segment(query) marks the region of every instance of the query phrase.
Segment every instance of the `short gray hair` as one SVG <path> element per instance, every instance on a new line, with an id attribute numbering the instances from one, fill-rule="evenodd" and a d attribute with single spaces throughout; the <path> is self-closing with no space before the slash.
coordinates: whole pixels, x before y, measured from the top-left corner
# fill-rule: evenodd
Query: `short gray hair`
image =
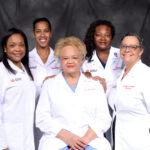
<path id="1" fill-rule="evenodd" d="M 72 36 L 64 38 L 63 38 L 59 40 L 58 41 L 55 46 L 54 51 L 54 55 L 58 58 L 60 58 L 60 54 L 62 49 L 66 46 L 70 46 L 68 45 L 74 46 L 79 50 L 83 58 L 84 61 L 87 52 L 86 49 L 86 47 L 83 41 L 82 42 L 79 38 Z"/>

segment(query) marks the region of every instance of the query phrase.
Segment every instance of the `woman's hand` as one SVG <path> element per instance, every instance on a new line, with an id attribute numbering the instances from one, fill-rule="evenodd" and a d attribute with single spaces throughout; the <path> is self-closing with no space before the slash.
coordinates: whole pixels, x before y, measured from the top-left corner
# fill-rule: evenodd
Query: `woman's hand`
<path id="1" fill-rule="evenodd" d="M 6 149 L 2 149 L 5 150 L 9 150 L 7 147 Z"/>
<path id="2" fill-rule="evenodd" d="M 97 80 L 99 80 L 103 87 L 105 92 L 106 92 L 107 88 L 106 86 L 106 82 L 105 78 L 102 78 L 98 76 L 94 76 L 93 78 L 92 76 L 92 79 Z"/>
<path id="3" fill-rule="evenodd" d="M 91 78 L 92 76 L 93 75 L 89 72 L 82 72 L 87 78 Z"/>
<path id="4" fill-rule="evenodd" d="M 95 132 L 90 128 L 89 128 L 85 135 L 82 137 L 82 139 L 86 144 L 87 142 L 87 146 L 93 139 L 97 138 L 97 136 Z"/>
<path id="5" fill-rule="evenodd" d="M 62 140 L 68 145 L 72 148 L 69 149 L 74 150 L 84 150 L 87 145 L 88 144 L 84 141 L 85 140 L 80 137 L 70 132 L 66 131 L 62 129 L 57 135 L 56 137 L 61 139 Z"/>
<path id="6" fill-rule="evenodd" d="M 84 75 L 88 78 L 92 78 L 94 80 L 99 80 L 103 87 L 105 92 L 106 92 L 107 88 L 106 86 L 106 82 L 105 79 L 98 76 L 94 76 L 94 78 L 90 72 L 83 72 Z"/>

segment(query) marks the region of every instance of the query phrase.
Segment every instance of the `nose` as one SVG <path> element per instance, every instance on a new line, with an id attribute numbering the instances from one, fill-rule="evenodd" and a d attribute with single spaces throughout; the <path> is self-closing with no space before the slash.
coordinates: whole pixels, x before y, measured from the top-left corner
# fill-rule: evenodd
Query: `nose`
<path id="1" fill-rule="evenodd" d="M 125 52 L 127 52 L 131 51 L 130 47 L 128 45 L 125 49 Z"/>
<path id="2" fill-rule="evenodd" d="M 42 31 L 41 34 L 41 36 L 44 36 L 44 31 Z"/>
<path id="3" fill-rule="evenodd" d="M 101 41 L 102 40 L 106 40 L 106 36 L 103 34 L 101 35 L 100 36 Z"/>
<path id="4" fill-rule="evenodd" d="M 72 63 L 73 59 L 71 58 L 69 58 L 68 61 L 68 63 Z"/>
<path id="5" fill-rule="evenodd" d="M 15 49 L 18 53 L 21 49 L 21 46 L 20 45 L 16 45 Z"/>

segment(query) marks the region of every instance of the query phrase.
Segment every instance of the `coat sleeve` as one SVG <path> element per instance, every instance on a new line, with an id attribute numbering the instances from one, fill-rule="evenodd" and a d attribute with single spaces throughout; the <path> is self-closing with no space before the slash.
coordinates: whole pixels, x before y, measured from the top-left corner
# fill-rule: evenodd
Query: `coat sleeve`
<path id="1" fill-rule="evenodd" d="M 48 88 L 48 84 L 52 84 L 48 82 L 50 81 L 49 80 L 45 82 L 42 88 L 40 97 L 38 103 L 36 111 L 36 125 L 40 130 L 46 134 L 50 134 L 52 136 L 56 136 L 61 129 L 63 128 L 57 120 L 52 117 L 51 110 L 51 102 L 50 91 L 49 93 L 50 89 Z"/>
<path id="2" fill-rule="evenodd" d="M 103 133 L 107 131 L 110 127 L 111 123 L 111 117 L 109 113 L 108 105 L 107 101 L 106 96 L 102 87 L 103 86 L 99 86 L 101 84 L 97 83 L 99 84 L 97 89 L 98 89 L 97 92 L 96 96 L 93 98 L 95 98 L 97 103 L 96 104 L 95 113 L 95 117 L 91 121 L 89 125 L 95 132 L 96 133 L 98 137 L 103 136 Z"/>
<path id="3" fill-rule="evenodd" d="M 142 87 L 141 85 L 142 89 L 141 88 L 142 91 L 144 102 L 146 106 L 146 108 L 149 114 L 150 114 L 150 89 L 149 91 L 150 87 L 150 69 L 146 74 L 145 72 L 146 76 L 147 77 L 142 78 L 142 82 L 141 80 L 142 84 Z"/>
<path id="4" fill-rule="evenodd" d="M 3 76 L 4 73 L 1 69 L 0 67 L 0 150 L 3 149 L 7 148 L 8 146 L 5 132 L 3 120 L 3 107 L 4 99 L 5 85 L 4 84 L 5 82 L 3 77 L 4 75 Z"/>

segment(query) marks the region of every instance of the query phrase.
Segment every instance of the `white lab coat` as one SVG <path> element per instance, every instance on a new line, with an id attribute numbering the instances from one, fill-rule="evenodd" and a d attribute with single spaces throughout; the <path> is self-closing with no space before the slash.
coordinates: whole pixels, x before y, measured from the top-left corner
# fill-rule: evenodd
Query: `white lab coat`
<path id="1" fill-rule="evenodd" d="M 4 149 L 8 147 L 9 149 L 10 150 L 34 150 L 33 126 L 34 117 L 35 97 L 35 88 L 34 83 L 28 75 L 23 65 L 22 66 L 24 70 L 24 71 L 20 69 L 16 66 L 9 60 L 8 61 L 10 65 L 16 72 L 16 74 L 13 74 L 9 72 L 8 71 L 5 67 L 1 61 L 0 66 L 0 150 Z"/>
<path id="2" fill-rule="evenodd" d="M 61 69 L 60 68 L 60 64 L 58 60 L 54 55 L 53 49 L 51 47 L 50 50 L 50 54 L 48 58 L 46 63 L 44 64 L 41 59 L 37 52 L 37 50 L 35 47 L 31 52 L 30 50 L 29 57 L 29 63 L 32 74 L 34 78 L 34 80 L 36 87 L 36 92 L 37 98 L 40 94 L 41 87 L 43 83 L 43 81 L 45 78 L 45 77 L 58 74 L 59 73 Z"/>
<path id="3" fill-rule="evenodd" d="M 98 137 L 89 144 L 99 150 L 103 149 L 106 150 L 111 150 L 110 145 L 107 140 L 103 136 L 103 134 L 110 126 L 111 119 L 109 113 L 106 99 L 103 88 L 99 82 L 86 78 L 82 73 L 79 79 L 77 87 L 75 93 L 69 87 L 63 77 L 62 72 L 55 77 L 55 78 L 47 80 L 44 84 L 42 90 L 37 108 L 36 113 L 36 126 L 40 128 L 43 133 L 43 137 L 40 141 L 39 150 L 46 150 L 48 149 L 57 150 L 66 146 L 65 142 L 55 137 L 62 128 L 76 134 L 79 136 L 83 136 L 87 131 L 89 126 L 95 131 Z"/>
<path id="4" fill-rule="evenodd" d="M 133 66 L 133 67 L 127 75 L 122 79 L 122 76 L 124 72 L 124 69 L 116 84 L 111 91 L 111 93 L 109 99 L 109 103 L 111 107 L 114 111 L 114 115 L 116 115 L 115 138 L 115 150 L 150 150 L 150 68 L 144 64 L 140 61 Z M 115 112 L 115 108 L 116 106 L 116 110 Z"/>
<path id="5" fill-rule="evenodd" d="M 113 84 L 114 81 L 119 77 L 124 65 L 123 64 L 123 63 L 120 57 L 120 50 L 118 48 L 112 47 L 111 47 L 107 62 L 105 68 L 104 68 L 100 62 L 96 53 L 96 51 L 93 51 L 93 55 L 91 60 L 93 61 L 89 62 L 86 59 L 82 66 L 82 71 L 85 72 L 91 72 L 92 76 L 99 76 L 103 78 L 105 78 L 107 86 L 107 95 L 109 92 L 109 90 Z"/>

